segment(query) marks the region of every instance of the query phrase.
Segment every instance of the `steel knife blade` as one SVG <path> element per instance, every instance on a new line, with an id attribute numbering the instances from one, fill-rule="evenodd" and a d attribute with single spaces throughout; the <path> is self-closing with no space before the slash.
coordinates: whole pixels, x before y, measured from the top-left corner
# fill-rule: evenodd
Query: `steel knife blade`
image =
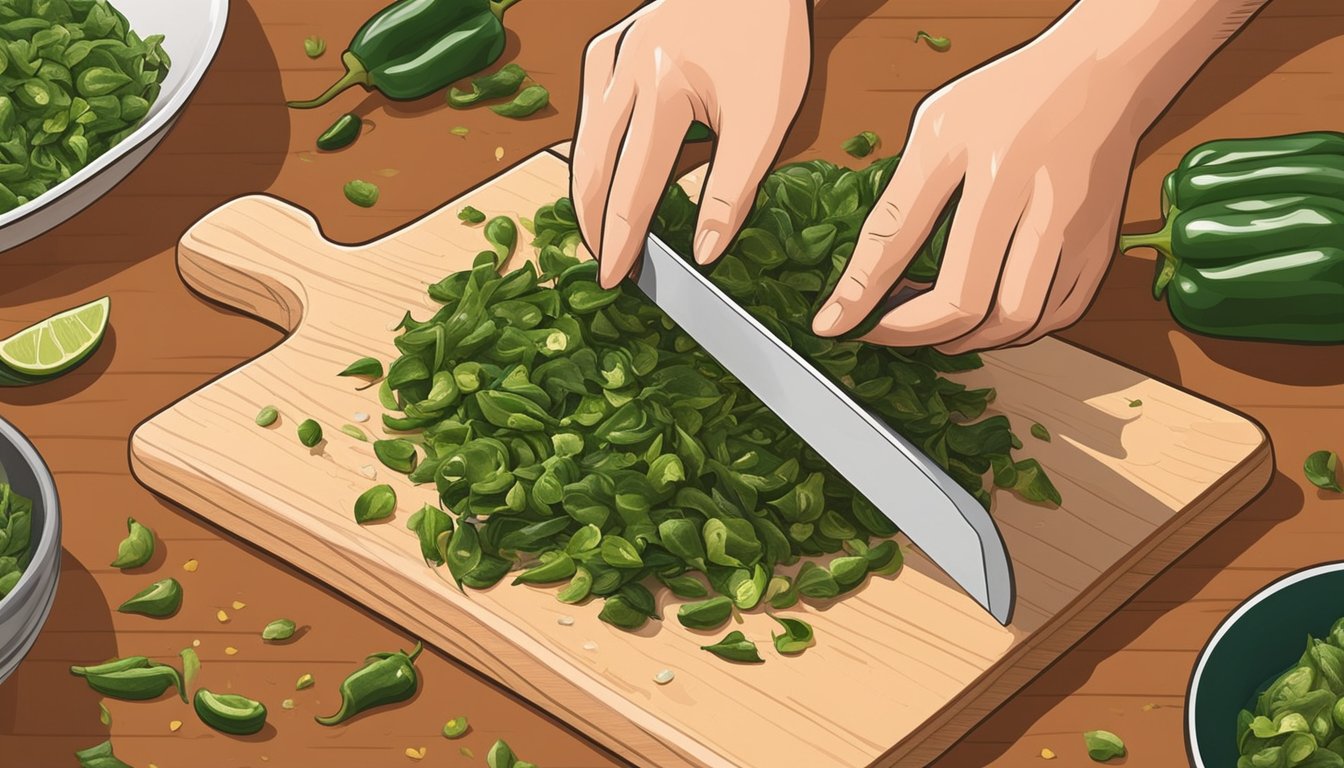
<path id="1" fill-rule="evenodd" d="M 675 253 L 655 235 L 648 236 L 636 285 L 683 329 L 808 443 L 1001 624 L 1009 623 L 1015 598 L 1012 569 L 1002 537 L 988 512 L 934 462 L 854 400 L 714 285 L 692 264 Z"/>

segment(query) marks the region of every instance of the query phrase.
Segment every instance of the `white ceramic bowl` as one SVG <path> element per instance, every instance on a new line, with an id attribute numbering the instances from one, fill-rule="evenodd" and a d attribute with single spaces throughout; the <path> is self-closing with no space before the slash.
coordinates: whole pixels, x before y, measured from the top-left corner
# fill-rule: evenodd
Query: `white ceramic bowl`
<path id="1" fill-rule="evenodd" d="M 31 560 L 14 588 L 0 600 L 0 684 L 13 672 L 33 644 L 53 604 L 60 569 L 61 547 L 60 540 L 61 522 L 55 486 L 46 465 L 28 440 L 4 419 L 0 419 L 0 469 L 15 491 L 32 500 Z"/>
<path id="2" fill-rule="evenodd" d="M 142 36 L 165 34 L 163 46 L 173 61 L 159 96 L 143 122 L 135 132 L 84 168 L 29 203 L 0 216 L 0 252 L 13 248 L 46 232 L 78 213 L 114 187 L 145 159 L 166 134 L 200 82 L 219 48 L 226 24 L 229 0 L 111 0 L 113 6 L 126 16 L 134 30 Z"/>

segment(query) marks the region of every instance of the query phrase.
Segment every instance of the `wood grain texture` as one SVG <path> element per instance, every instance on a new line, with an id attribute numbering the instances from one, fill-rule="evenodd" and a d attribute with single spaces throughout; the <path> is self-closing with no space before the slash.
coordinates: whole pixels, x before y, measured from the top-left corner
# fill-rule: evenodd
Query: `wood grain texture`
<path id="1" fill-rule="evenodd" d="M 435 496 L 378 465 L 370 447 L 336 431 L 358 411 L 375 414 L 367 428 L 379 434 L 375 391 L 334 375 L 356 356 L 395 357 L 390 328 L 408 306 L 428 315 L 435 306 L 424 293 L 426 284 L 468 265 L 482 243 L 480 232 L 457 221 L 456 210 L 467 203 L 491 214 L 528 215 L 565 192 L 568 174 L 561 158 L 543 152 L 389 237 L 355 248 L 326 243 L 307 214 L 270 197 L 247 197 L 228 203 L 188 231 L 179 248 L 179 270 L 192 289 L 291 331 L 282 344 L 155 416 L 132 436 L 132 463 L 140 480 L 396 622 L 551 712 L 639 766 L 924 765 L 1068 648 L 1162 568 L 1264 487 L 1271 459 L 1262 431 L 1245 417 L 1050 338 L 1028 348 L 992 353 L 966 383 L 997 388 L 996 406 L 1024 436 L 1033 421 L 1049 426 L 1053 442 L 1030 441 L 1027 452 L 1042 459 L 1066 502 L 1052 511 L 997 493 L 994 512 L 1014 561 L 1019 596 L 1013 625 L 1000 627 L 917 551 L 910 551 L 905 571 L 828 605 L 801 607 L 818 632 L 819 645 L 801 657 L 750 667 L 728 665 L 697 649 L 706 636 L 667 621 L 636 633 L 623 633 L 596 620 L 599 605 L 563 606 L 548 589 L 503 586 L 462 594 L 424 565 L 404 516 Z M 349 513 L 354 497 L 370 484 L 360 469 L 371 466 L 399 491 L 398 517 L 389 524 L 359 527 Z M 293 428 L 306 417 L 325 424 L 327 441 L 311 451 L 298 444 Z M 763 641 L 774 624 L 762 611 L 747 614 L 742 630 Z M 256 411 L 267 403 L 278 406 L 282 420 L 267 430 L 252 424 Z M 672 685 L 656 686 L 651 678 L 663 666 L 678 674 Z M 572 627 L 555 621 L 563 613 L 576 618 Z"/>

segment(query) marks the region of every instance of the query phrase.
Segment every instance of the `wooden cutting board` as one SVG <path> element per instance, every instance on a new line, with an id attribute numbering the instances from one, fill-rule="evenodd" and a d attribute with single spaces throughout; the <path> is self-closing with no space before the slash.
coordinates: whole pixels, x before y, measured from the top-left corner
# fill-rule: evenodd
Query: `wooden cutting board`
<path id="1" fill-rule="evenodd" d="M 1014 622 L 1001 627 L 907 542 L 906 568 L 895 578 L 877 579 L 830 605 L 797 607 L 815 627 L 818 644 L 798 658 L 779 658 L 769 643 L 775 624 L 761 609 L 748 614 L 739 628 L 763 648 L 765 665 L 731 665 L 697 648 L 727 632 L 696 633 L 675 622 L 675 597 L 657 595 L 666 619 L 629 634 L 598 621 L 599 604 L 568 606 L 554 600 L 554 589 L 501 585 L 463 594 L 424 564 L 406 518 L 423 503 L 436 501 L 432 486 L 416 487 L 378 463 L 369 446 L 338 431 L 360 411 L 373 417 L 363 427 L 381 437 L 376 390 L 335 374 L 361 355 L 394 359 L 393 327 L 407 308 L 423 318 L 435 309 L 424 287 L 469 265 L 484 243 L 479 227 L 463 226 L 455 214 L 466 203 L 493 215 L 532 216 L 538 207 L 568 193 L 567 167 L 561 149 L 528 160 L 401 230 L 364 246 L 329 244 L 309 214 L 272 197 L 234 199 L 195 225 L 179 243 L 179 267 L 185 282 L 203 295 L 288 330 L 284 342 L 152 417 L 131 438 L 132 465 L 141 482 L 306 572 L 516 692 L 638 766 L 809 766 L 924 765 L 1025 684 L 1171 562 L 1264 488 L 1273 466 L 1264 431 L 1244 416 L 1049 337 L 1026 348 L 985 354 L 985 367 L 959 379 L 998 390 L 994 411 L 1007 414 L 1020 436 L 1036 421 L 1050 429 L 1050 443 L 1026 437 L 1025 454 L 1040 458 L 1065 500 L 1062 509 L 1046 509 L 996 492 L 993 511 L 1013 559 L 1018 593 Z M 399 492 L 396 519 L 362 528 L 352 520 L 352 502 L 369 484 L 367 467 Z M 307 417 L 324 424 L 326 441 L 310 450 L 297 441 L 296 425 Z M 266 404 L 277 405 L 282 418 L 270 428 L 256 427 L 253 417 Z M 657 685 L 653 676 L 665 667 L 676 674 L 671 684 Z M 694 173 L 682 184 L 698 192 Z"/>

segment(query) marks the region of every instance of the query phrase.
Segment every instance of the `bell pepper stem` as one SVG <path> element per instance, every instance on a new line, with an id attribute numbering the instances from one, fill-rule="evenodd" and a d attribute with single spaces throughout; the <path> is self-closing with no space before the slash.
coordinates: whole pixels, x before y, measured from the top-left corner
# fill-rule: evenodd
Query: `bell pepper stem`
<path id="1" fill-rule="evenodd" d="M 362 61 L 353 52 L 347 51 L 342 55 L 342 62 L 346 70 L 344 75 L 321 95 L 314 99 L 305 101 L 290 101 L 286 103 L 288 107 L 296 109 L 308 109 L 321 106 L 329 102 L 339 93 L 355 85 L 360 85 L 368 89 L 372 84 L 371 77 Z"/>
<path id="2" fill-rule="evenodd" d="M 411 653 L 407 655 L 409 660 L 413 663 L 421 653 L 423 649 L 423 644 L 418 640 Z"/>
<path id="3" fill-rule="evenodd" d="M 1179 261 L 1172 251 L 1172 227 L 1178 212 L 1175 208 L 1171 208 L 1162 228 L 1155 232 L 1130 235 L 1121 235 L 1118 241 L 1118 251 L 1123 252 L 1139 247 L 1151 247 L 1160 254 L 1156 267 L 1155 279 L 1152 290 L 1154 299 L 1161 299 L 1166 288 L 1174 276 Z"/>
<path id="4" fill-rule="evenodd" d="M 504 12 L 519 0 L 491 0 L 490 5 L 492 13 L 498 18 L 502 20 Z"/>

